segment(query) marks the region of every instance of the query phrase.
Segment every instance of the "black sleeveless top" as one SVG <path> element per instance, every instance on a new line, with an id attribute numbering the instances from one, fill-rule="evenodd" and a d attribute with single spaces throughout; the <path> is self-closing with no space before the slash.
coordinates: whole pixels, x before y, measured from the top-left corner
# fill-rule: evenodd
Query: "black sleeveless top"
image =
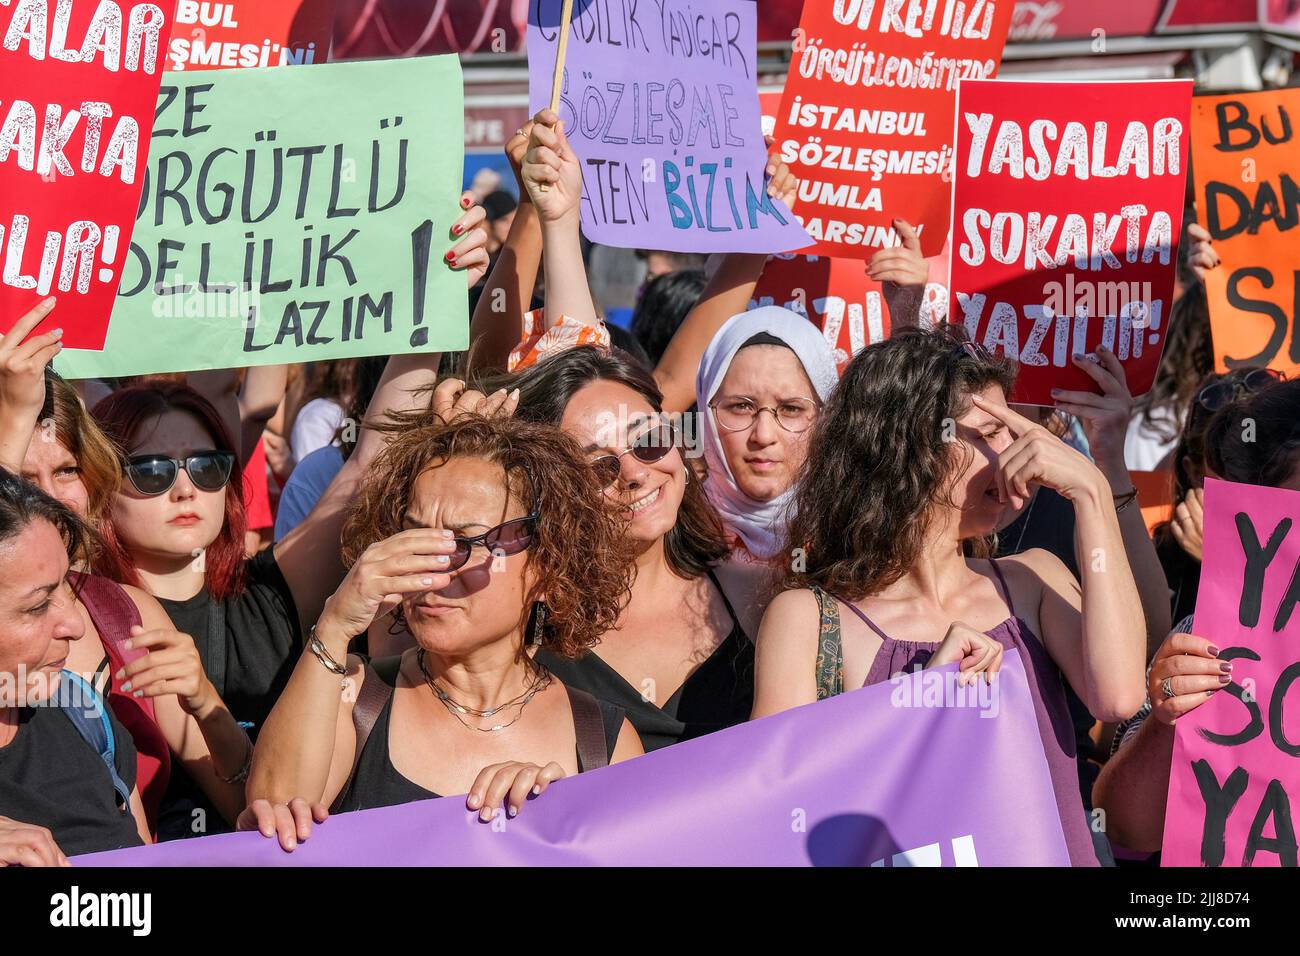
<path id="1" fill-rule="evenodd" d="M 394 695 L 390 694 L 379 715 L 358 759 L 351 779 L 330 808 L 331 814 L 398 805 L 423 800 L 439 798 L 443 795 L 428 790 L 405 777 L 393 766 L 389 754 L 389 732 Z M 606 761 L 611 760 L 625 716 L 623 709 L 597 698 L 596 702 L 601 714 L 607 750 Z M 586 770 L 578 753 L 579 772 Z M 366 679 L 379 679 L 372 670 Z"/>
<path id="2" fill-rule="evenodd" d="M 734 625 L 729 634 L 661 707 L 643 698 L 642 693 L 595 653 L 589 652 L 575 662 L 544 651 L 535 657 L 567 685 L 587 691 L 599 700 L 611 702 L 624 710 L 647 752 L 748 721 L 753 708 L 754 646 L 739 623 L 731 605 L 713 573 L 709 571 L 709 578 L 721 596 Z"/>

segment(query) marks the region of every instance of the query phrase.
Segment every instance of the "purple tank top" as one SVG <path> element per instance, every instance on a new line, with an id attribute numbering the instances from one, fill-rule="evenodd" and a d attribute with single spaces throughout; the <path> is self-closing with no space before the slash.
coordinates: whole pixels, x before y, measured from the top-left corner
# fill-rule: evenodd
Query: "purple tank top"
<path id="1" fill-rule="evenodd" d="M 991 562 L 1011 616 L 986 634 L 1007 649 L 1015 649 L 1025 664 L 1039 732 L 1045 753 L 1063 831 L 1072 866 L 1099 866 L 1086 815 L 1079 792 L 1074 730 L 1067 706 L 1062 675 L 1041 642 L 1026 623 L 1016 615 L 1005 579 L 995 560 Z M 883 643 L 872 663 L 864 686 L 887 682 L 893 675 L 925 666 L 941 643 L 898 641 L 888 636 L 857 607 L 846 601 L 841 601 L 881 638 Z"/>

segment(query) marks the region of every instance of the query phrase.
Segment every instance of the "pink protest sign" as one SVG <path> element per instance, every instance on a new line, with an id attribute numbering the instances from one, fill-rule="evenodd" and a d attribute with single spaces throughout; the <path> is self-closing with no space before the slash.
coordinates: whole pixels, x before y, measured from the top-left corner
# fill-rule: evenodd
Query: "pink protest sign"
<path id="1" fill-rule="evenodd" d="M 1233 661 L 1233 683 L 1177 722 L 1163 844 L 1164 866 L 1297 866 L 1297 841 L 1291 807 L 1300 801 L 1300 612 L 1300 492 L 1208 480 L 1205 487 L 1204 556 L 1194 631 L 1220 647 L 1220 659 Z"/>

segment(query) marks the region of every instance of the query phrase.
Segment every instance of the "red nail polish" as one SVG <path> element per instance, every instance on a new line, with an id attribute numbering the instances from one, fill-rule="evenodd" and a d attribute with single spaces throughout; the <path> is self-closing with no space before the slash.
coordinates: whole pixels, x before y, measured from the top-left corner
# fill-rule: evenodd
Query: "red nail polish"
<path id="1" fill-rule="evenodd" d="M 468 197 L 462 197 L 461 202 L 462 207 L 468 209 L 472 204 L 472 200 Z"/>
<path id="2" fill-rule="evenodd" d="M 453 252 L 449 251 L 445 256 L 445 260 L 449 263 L 454 263 L 455 257 Z"/>
<path id="3" fill-rule="evenodd" d="M 464 227 L 459 223 L 453 226 L 452 231 L 454 235 L 459 235 L 464 232 Z"/>

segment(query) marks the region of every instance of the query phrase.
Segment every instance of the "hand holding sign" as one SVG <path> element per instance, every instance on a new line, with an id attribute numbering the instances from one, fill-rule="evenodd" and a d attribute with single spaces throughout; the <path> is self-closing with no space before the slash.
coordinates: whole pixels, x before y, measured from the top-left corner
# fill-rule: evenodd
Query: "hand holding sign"
<path id="1" fill-rule="evenodd" d="M 1227 686 L 1231 680 L 1232 663 L 1219 660 L 1219 649 L 1206 639 L 1192 634 L 1174 633 L 1169 636 L 1157 651 L 1148 675 L 1148 694 L 1154 717 L 1171 727 L 1178 719 L 1210 699 L 1213 694 Z"/>
<path id="2" fill-rule="evenodd" d="M 486 250 L 487 234 L 485 227 L 486 213 L 483 207 L 474 203 L 473 193 L 466 192 L 461 199 L 461 206 L 468 209 L 453 225 L 450 230 L 452 237 L 463 237 L 445 254 L 445 260 L 452 270 L 467 272 L 468 287 L 472 289 L 482 279 L 490 265 L 490 258 Z"/>
<path id="3" fill-rule="evenodd" d="M 1207 230 L 1198 223 L 1190 223 L 1187 228 L 1187 235 L 1193 242 L 1189 255 L 1189 263 L 1198 278 L 1203 280 L 1207 272 L 1219 265 L 1221 260 L 1217 252 L 1213 249 L 1211 236 Z"/>
<path id="4" fill-rule="evenodd" d="M 15 323 L 8 333 L 0 336 L 0 419 L 7 421 L 30 418 L 34 424 L 45 399 L 44 367 L 62 350 L 62 329 L 56 328 L 39 335 L 31 336 L 32 331 L 51 314 L 57 301 L 52 297 L 44 300 Z"/>
<path id="5" fill-rule="evenodd" d="M 952 622 L 940 646 L 925 666 L 927 670 L 959 662 L 958 685 L 963 686 L 972 685 L 978 682 L 982 673 L 985 683 L 991 684 L 1001 667 L 1004 649 L 1002 645 L 985 634 L 961 622 Z"/>
<path id="6" fill-rule="evenodd" d="M 555 112 L 548 109 L 540 111 L 534 119 L 527 150 L 522 165 L 523 178 L 530 197 L 544 223 L 553 223 L 578 218 L 582 187 L 582 174 L 578 159 L 567 139 L 563 123 Z"/>

